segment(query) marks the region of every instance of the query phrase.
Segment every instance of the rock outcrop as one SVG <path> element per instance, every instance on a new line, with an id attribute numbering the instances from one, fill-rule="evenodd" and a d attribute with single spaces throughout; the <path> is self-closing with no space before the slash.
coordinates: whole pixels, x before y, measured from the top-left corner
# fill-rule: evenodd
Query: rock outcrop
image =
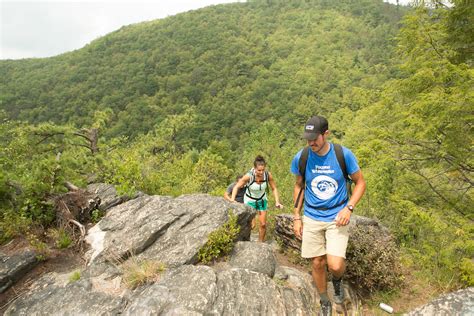
<path id="1" fill-rule="evenodd" d="M 120 204 L 130 199 L 128 196 L 123 196 L 119 195 L 115 187 L 112 185 L 104 183 L 94 183 L 87 186 L 87 191 L 91 192 L 97 195 L 100 199 L 100 203 L 98 209 L 102 211 L 105 211 L 112 207 Z"/>
<path id="2" fill-rule="evenodd" d="M 249 240 L 250 234 L 250 224 L 255 212 L 241 204 L 228 202 L 221 198 L 214 198 L 204 194 L 186 195 L 175 198 L 163 196 L 150 196 L 144 195 L 114 207 L 108 211 L 106 216 L 90 231 L 87 239 L 93 247 L 90 254 L 92 262 L 120 260 L 124 260 L 130 256 L 136 256 L 140 259 L 158 260 L 168 266 L 177 266 L 185 264 L 195 264 L 198 260 L 197 255 L 199 250 L 207 241 L 208 235 L 226 223 L 231 213 L 237 216 L 237 222 L 241 228 L 238 240 Z"/>
<path id="3" fill-rule="evenodd" d="M 80 278 L 76 281 L 68 274 L 47 274 L 31 286 L 29 292 L 9 306 L 5 315 L 65 315 L 101 315 L 105 314 L 146 315 L 247 315 L 252 314 L 275 315 L 309 315 L 317 313 L 319 300 L 310 275 L 293 268 L 278 265 L 271 246 L 267 244 L 247 241 L 250 236 L 250 223 L 256 212 L 242 204 L 226 202 L 223 198 L 200 194 L 180 196 L 176 198 L 143 195 L 109 209 L 106 215 L 89 233 L 87 238 L 92 244 L 88 267 L 80 273 Z M 241 228 L 237 243 L 228 259 L 210 266 L 198 265 L 198 252 L 207 241 L 210 233 L 223 226 L 229 219 L 232 212 Z M 164 263 L 167 269 L 157 277 L 134 289 L 124 286 L 124 265 L 131 260 L 152 260 Z"/>
<path id="4" fill-rule="evenodd" d="M 474 315 L 474 286 L 469 288 L 460 290 L 451 293 L 445 294 L 434 300 L 433 301 L 410 312 L 406 315 L 415 316 L 425 316 L 438 315 L 442 316 L 459 315 Z"/>
<path id="5" fill-rule="evenodd" d="M 30 250 L 13 256 L 7 256 L 1 253 L 0 254 L 0 293 L 4 292 L 18 280 L 22 277 L 29 271 L 38 264 L 38 259 L 37 261 L 36 254 Z"/>

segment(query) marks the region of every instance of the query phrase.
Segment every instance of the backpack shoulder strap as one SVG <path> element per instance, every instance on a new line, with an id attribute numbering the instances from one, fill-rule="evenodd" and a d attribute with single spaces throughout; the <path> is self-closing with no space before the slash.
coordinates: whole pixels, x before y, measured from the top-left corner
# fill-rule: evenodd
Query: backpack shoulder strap
<path id="1" fill-rule="evenodd" d="M 298 168 L 299 172 L 302 177 L 302 180 L 303 186 L 298 194 L 294 207 L 298 207 L 302 192 L 303 192 L 305 185 L 305 174 L 307 162 L 309 154 L 309 148 L 307 145 L 303 150 L 300 156 L 298 163 Z"/>
<path id="2" fill-rule="evenodd" d="M 255 173 L 253 168 L 247 173 L 250 177 L 250 178 L 247 184 L 248 187 L 252 185 L 255 181 Z"/>
<path id="3" fill-rule="evenodd" d="M 309 148 L 307 145 L 303 150 L 299 159 L 298 166 L 299 172 L 300 174 L 303 178 L 303 184 L 305 181 L 305 174 L 307 162 L 309 154 Z"/>
<path id="4" fill-rule="evenodd" d="M 350 180 L 348 176 L 345 160 L 343 150 L 341 145 L 333 143 L 334 148 L 337 160 L 340 167 L 346 180 L 346 181 Z"/>
<path id="5" fill-rule="evenodd" d="M 266 169 L 265 171 L 264 174 L 264 181 L 266 184 L 266 191 L 269 192 L 269 173 Z"/>

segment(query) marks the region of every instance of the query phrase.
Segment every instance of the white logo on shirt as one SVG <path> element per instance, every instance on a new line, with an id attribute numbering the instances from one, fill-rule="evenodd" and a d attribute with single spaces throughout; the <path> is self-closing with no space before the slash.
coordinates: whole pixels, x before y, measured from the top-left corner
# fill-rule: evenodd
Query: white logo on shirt
<path id="1" fill-rule="evenodd" d="M 319 199 L 323 200 L 327 200 L 335 196 L 338 186 L 337 182 L 332 178 L 324 175 L 321 175 L 314 178 L 311 183 L 311 188 L 313 192 Z"/>

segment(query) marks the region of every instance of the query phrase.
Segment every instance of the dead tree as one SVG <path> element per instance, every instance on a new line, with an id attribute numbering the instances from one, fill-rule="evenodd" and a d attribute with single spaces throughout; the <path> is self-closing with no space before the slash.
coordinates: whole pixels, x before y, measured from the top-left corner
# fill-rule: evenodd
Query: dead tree
<path id="1" fill-rule="evenodd" d="M 100 202 L 100 198 L 95 194 L 79 188 L 71 183 L 67 182 L 65 184 L 69 191 L 54 198 L 54 203 L 57 214 L 57 220 L 60 227 L 66 227 L 69 223 L 77 226 L 81 232 L 81 241 L 84 237 L 86 232 L 84 225 L 85 224 L 91 221 L 91 212 L 99 206 Z"/>

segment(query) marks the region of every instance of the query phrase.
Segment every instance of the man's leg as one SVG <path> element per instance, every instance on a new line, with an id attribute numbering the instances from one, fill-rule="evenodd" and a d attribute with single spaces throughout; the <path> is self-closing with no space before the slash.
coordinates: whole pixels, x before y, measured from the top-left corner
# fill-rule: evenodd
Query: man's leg
<path id="1" fill-rule="evenodd" d="M 331 273 L 336 279 L 340 279 L 343 275 L 345 271 L 346 266 L 345 263 L 345 259 L 342 257 L 335 256 L 327 254 L 327 261 L 328 269 Z"/>
<path id="2" fill-rule="evenodd" d="M 322 256 L 321 256 L 313 258 L 312 263 L 312 276 L 317 288 L 319 293 L 326 293 L 327 291 L 327 283 L 326 262 L 326 255 Z"/>
<path id="3" fill-rule="evenodd" d="M 327 294 L 327 283 L 326 262 L 327 260 L 325 255 L 313 258 L 312 263 L 312 276 L 317 288 L 320 298 L 321 309 L 320 314 L 324 316 L 332 314 L 332 307 L 331 302 Z"/>
<path id="4" fill-rule="evenodd" d="M 332 311 L 332 306 L 327 293 L 327 278 L 326 267 L 327 263 L 326 252 L 326 242 L 325 233 L 328 223 L 317 221 L 304 217 L 302 245 L 302 257 L 307 258 L 311 258 L 312 262 L 312 276 L 317 288 L 320 297 L 321 311 L 321 315 L 331 315 Z"/>
<path id="5" fill-rule="evenodd" d="M 338 304 L 342 304 L 344 300 L 344 290 L 342 278 L 346 268 L 345 259 L 346 250 L 349 236 L 348 226 L 344 226 L 336 227 L 335 225 L 331 225 L 326 232 L 327 246 L 327 259 L 328 269 L 332 275 L 332 281 L 335 293 L 334 298 L 334 302 Z"/>

